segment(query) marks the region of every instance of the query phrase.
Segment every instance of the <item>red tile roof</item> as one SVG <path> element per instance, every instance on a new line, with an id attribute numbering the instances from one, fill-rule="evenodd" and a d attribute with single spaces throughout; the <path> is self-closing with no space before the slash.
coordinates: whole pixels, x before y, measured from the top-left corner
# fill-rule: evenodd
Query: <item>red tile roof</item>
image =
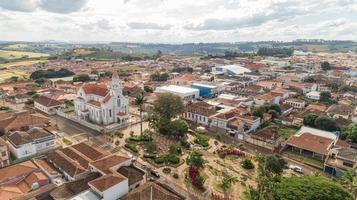
<path id="1" fill-rule="evenodd" d="M 334 141 L 332 139 L 315 135 L 310 133 L 303 133 L 300 135 L 295 135 L 289 138 L 287 142 L 288 145 L 307 150 L 313 152 L 318 153 L 323 155 L 327 155 L 330 148 Z"/>
<path id="2" fill-rule="evenodd" d="M 102 172 L 107 174 L 110 173 L 110 168 L 114 167 L 115 166 L 120 164 L 129 160 L 129 158 L 117 155 L 112 155 L 105 157 L 101 159 L 91 163 L 92 167 L 93 166 Z"/>
<path id="3" fill-rule="evenodd" d="M 93 100 L 88 101 L 89 104 L 99 107 L 101 106 L 101 103 L 99 101 Z"/>
<path id="4" fill-rule="evenodd" d="M 86 94 L 94 94 L 100 96 L 105 97 L 109 91 L 106 85 L 104 84 L 85 84 L 84 86 L 83 84 L 83 89 Z"/>
<path id="5" fill-rule="evenodd" d="M 115 185 L 127 179 L 121 175 L 109 174 L 111 175 L 106 175 L 97 179 L 93 180 L 88 183 L 90 185 L 97 189 L 98 191 L 103 192 Z"/>

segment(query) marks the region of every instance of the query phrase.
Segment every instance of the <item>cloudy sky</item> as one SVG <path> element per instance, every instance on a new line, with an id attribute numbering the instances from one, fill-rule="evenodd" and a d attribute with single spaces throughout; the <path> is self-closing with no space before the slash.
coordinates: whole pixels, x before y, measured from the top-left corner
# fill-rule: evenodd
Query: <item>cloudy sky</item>
<path id="1" fill-rule="evenodd" d="M 109 41 L 152 42 L 178 43 L 187 42 L 227 42 L 273 40 L 291 40 L 301 38 L 344 39 L 357 40 L 357 0 L 0 0 L 0 40 L 14 40 L 31 41 L 52 40 L 75 41 Z"/>

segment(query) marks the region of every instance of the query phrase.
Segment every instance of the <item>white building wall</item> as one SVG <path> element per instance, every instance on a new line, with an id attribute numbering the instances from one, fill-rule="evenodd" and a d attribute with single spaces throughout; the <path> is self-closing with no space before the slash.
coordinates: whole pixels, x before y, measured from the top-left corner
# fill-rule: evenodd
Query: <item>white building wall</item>
<path id="1" fill-rule="evenodd" d="M 101 199 L 106 200 L 116 200 L 122 197 L 128 193 L 129 192 L 128 179 L 125 179 L 125 180 L 113 186 L 102 193 L 103 198 Z"/>

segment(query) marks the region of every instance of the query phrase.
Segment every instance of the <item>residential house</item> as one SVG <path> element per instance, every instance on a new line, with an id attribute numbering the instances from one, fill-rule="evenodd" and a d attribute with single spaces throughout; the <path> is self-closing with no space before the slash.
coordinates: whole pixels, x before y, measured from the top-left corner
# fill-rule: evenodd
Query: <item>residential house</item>
<path id="1" fill-rule="evenodd" d="M 324 164 L 324 172 L 328 173 L 334 176 L 340 177 L 345 171 L 350 170 L 357 166 L 357 150 L 353 148 L 347 147 L 335 147 L 330 150 L 329 155 Z"/>
<path id="2" fill-rule="evenodd" d="M 286 99 L 284 102 L 284 103 L 289 105 L 293 107 L 298 109 L 302 109 L 305 108 L 306 104 L 307 106 L 307 102 L 301 99 L 293 98 L 288 98 L 290 99 Z"/>
<path id="3" fill-rule="evenodd" d="M 49 123 L 49 119 L 42 115 L 38 113 L 30 114 L 32 113 L 26 112 L 18 112 L 14 113 L 10 112 L 11 113 L 0 113 L 0 134 L 5 134 L 9 132 L 9 131 L 22 130 L 27 130 L 33 127 L 43 127 L 48 121 Z"/>
<path id="4" fill-rule="evenodd" d="M 294 93 L 289 90 L 282 88 L 277 88 L 271 91 L 271 93 L 275 95 L 279 95 L 280 96 L 282 100 L 284 100 L 288 98 L 289 98 L 290 95 Z"/>
<path id="5" fill-rule="evenodd" d="M 209 126 L 209 118 L 216 113 L 215 108 L 214 106 L 207 103 L 203 101 L 197 101 L 199 102 L 189 103 L 188 102 L 186 111 L 187 110 L 183 115 L 182 117 L 187 120 L 192 122 L 198 124 L 205 126 Z"/>
<path id="6" fill-rule="evenodd" d="M 148 199 L 157 200 L 185 200 L 186 198 L 176 191 L 170 187 L 159 182 L 147 182 L 147 183 L 135 189 L 128 194 L 124 196 L 121 200 L 150 200 Z"/>
<path id="7" fill-rule="evenodd" d="M 287 140 L 285 148 L 289 151 L 293 152 L 307 156 L 317 158 L 323 161 L 327 157 L 330 150 L 336 143 L 338 138 L 337 134 L 332 132 L 325 131 L 308 127 L 302 126 L 299 131 L 298 131 L 292 136 Z"/>
<path id="8" fill-rule="evenodd" d="M 248 134 L 244 137 L 244 141 L 262 147 L 271 151 L 274 152 L 280 149 L 281 145 L 281 140 L 278 133 L 278 127 L 274 126 L 270 126 L 256 132 Z"/>
<path id="9" fill-rule="evenodd" d="M 1 200 L 11 200 L 22 196 L 32 191 L 35 191 L 49 183 L 48 177 L 31 161 L 27 161 L 13 165 L 0 169 L 0 194 Z"/>
<path id="10" fill-rule="evenodd" d="M 211 129 L 215 129 L 218 131 L 227 132 L 229 129 L 228 125 L 229 121 L 234 120 L 236 115 L 234 111 L 227 111 L 229 112 L 219 113 L 217 114 L 212 116 L 211 119 L 210 127 Z"/>
<path id="11" fill-rule="evenodd" d="M 308 93 L 305 95 L 307 98 L 317 101 L 321 100 L 320 99 L 320 92 L 314 91 L 312 91 Z"/>
<path id="12" fill-rule="evenodd" d="M 246 115 L 238 116 L 237 115 L 237 119 L 239 119 L 243 121 L 245 125 L 245 133 L 253 132 L 257 130 L 259 127 L 261 123 L 261 119 L 258 117 L 247 114 Z"/>
<path id="13" fill-rule="evenodd" d="M 336 119 L 338 118 L 351 119 L 352 115 L 353 116 L 355 109 L 353 106 L 349 105 L 339 105 L 333 104 L 335 105 L 331 105 L 326 111 L 328 115 Z"/>
<path id="14" fill-rule="evenodd" d="M 28 96 L 25 94 L 16 94 L 14 97 L 14 101 L 17 105 L 18 104 L 24 103 L 28 101 Z"/>
<path id="15" fill-rule="evenodd" d="M 10 165 L 10 155 L 9 151 L 8 146 L 5 141 L 1 138 L 0 139 L 0 168 L 6 167 L 6 166 Z"/>
<path id="16" fill-rule="evenodd" d="M 17 131 L 11 132 L 6 136 L 8 145 L 11 152 L 15 157 L 20 159 L 53 149 L 57 147 L 56 140 L 56 136 L 52 133 L 46 129 L 41 128 L 37 127 L 33 127 L 27 131 Z"/>
<path id="17" fill-rule="evenodd" d="M 275 104 L 279 105 L 280 103 L 280 97 L 279 95 L 275 95 L 272 93 L 265 93 L 267 94 L 258 95 L 254 97 L 254 103 L 258 105 L 271 104 Z"/>
<path id="18" fill-rule="evenodd" d="M 73 181 L 67 182 L 59 186 L 52 191 L 51 191 L 49 195 L 51 199 L 56 200 L 72 199 L 74 197 L 85 192 L 90 188 L 88 184 L 88 182 L 89 182 L 98 178 L 102 175 L 98 172 L 93 172 L 88 174 L 84 177 Z"/>
<path id="19" fill-rule="evenodd" d="M 48 97 L 43 95 L 35 99 L 34 103 L 34 107 L 38 110 L 39 110 L 49 115 L 52 115 L 56 114 L 56 110 L 60 109 L 64 109 L 65 108 L 65 104 L 64 103 L 51 98 L 52 97 Z"/>
<path id="20" fill-rule="evenodd" d="M 266 89 L 272 90 L 273 89 L 277 86 L 277 82 L 271 81 L 260 81 L 255 84 L 259 86 L 260 86 Z"/>

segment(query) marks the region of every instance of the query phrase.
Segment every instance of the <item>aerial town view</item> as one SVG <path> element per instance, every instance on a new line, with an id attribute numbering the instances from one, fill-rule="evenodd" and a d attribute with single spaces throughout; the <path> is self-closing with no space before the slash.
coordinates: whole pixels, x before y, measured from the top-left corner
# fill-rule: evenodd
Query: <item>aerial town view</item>
<path id="1" fill-rule="evenodd" d="M 357 200 L 357 0 L 347 0 L 167 0 L 0 0 L 0 200 Z"/>

